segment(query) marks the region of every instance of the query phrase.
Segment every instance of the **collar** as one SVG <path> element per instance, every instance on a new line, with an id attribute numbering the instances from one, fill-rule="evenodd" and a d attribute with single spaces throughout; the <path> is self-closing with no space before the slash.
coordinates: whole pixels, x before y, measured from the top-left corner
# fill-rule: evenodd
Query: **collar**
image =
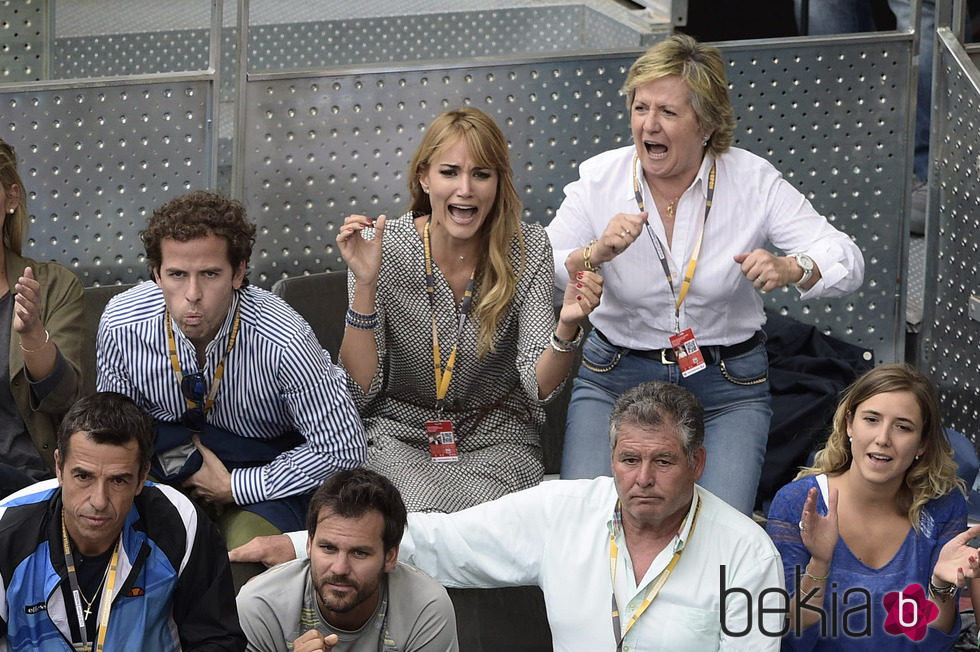
<path id="1" fill-rule="evenodd" d="M 231 304 L 222 323 L 214 337 L 208 344 L 206 348 L 206 355 L 209 357 L 216 342 L 226 342 L 230 336 L 236 310 L 241 301 L 246 288 L 240 288 L 234 292 Z M 192 344 L 171 315 L 171 323 L 176 341 L 181 342 L 182 345 L 194 348 Z M 164 317 L 169 314 L 164 301 Z M 166 344 L 166 337 L 164 332 L 164 339 Z M 239 337 L 241 337 L 241 331 L 239 331 Z M 224 343 L 220 345 L 224 348 Z"/>
<path id="2" fill-rule="evenodd" d="M 707 189 L 708 179 L 712 165 L 716 159 L 711 154 L 706 151 L 701 164 L 695 177 L 691 184 L 682 194 L 682 196 L 693 189 L 693 191 L 699 193 L 702 203 L 707 197 Z M 629 162 L 627 164 L 627 172 L 624 189 L 624 198 L 629 201 L 634 203 L 634 194 L 632 182 L 632 169 Z M 644 174 L 639 174 L 639 179 L 642 187 L 647 196 L 652 198 L 652 194 Z M 631 162 L 636 151 L 635 147 L 630 147 L 629 160 Z M 717 178 L 716 180 L 716 190 L 717 188 Z"/>
<path id="3" fill-rule="evenodd" d="M 700 488 L 695 484 L 692 500 L 679 532 L 674 537 L 672 541 L 672 552 L 679 552 L 684 549 L 689 539 L 694 521 L 694 516 L 698 506 L 702 499 L 700 495 Z M 622 523 L 621 501 L 617 498 L 612 517 L 607 523 L 607 531 L 618 541 L 624 541 L 624 535 Z"/>

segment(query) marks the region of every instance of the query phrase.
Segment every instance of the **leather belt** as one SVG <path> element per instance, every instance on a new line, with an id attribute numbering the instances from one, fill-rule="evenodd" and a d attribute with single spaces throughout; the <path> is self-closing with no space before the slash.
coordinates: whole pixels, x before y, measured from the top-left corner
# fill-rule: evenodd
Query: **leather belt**
<path id="1" fill-rule="evenodd" d="M 766 341 L 764 333 L 760 330 L 755 333 L 748 339 L 742 342 L 727 346 L 711 345 L 700 347 L 706 363 L 712 365 L 717 364 L 722 360 L 738 356 L 748 352 Z M 650 350 L 640 350 L 614 345 L 609 340 L 599 329 L 594 329 L 598 337 L 610 346 L 614 347 L 624 355 L 633 355 L 647 359 L 658 361 L 665 365 L 672 365 L 677 364 L 675 353 L 672 348 Z"/>

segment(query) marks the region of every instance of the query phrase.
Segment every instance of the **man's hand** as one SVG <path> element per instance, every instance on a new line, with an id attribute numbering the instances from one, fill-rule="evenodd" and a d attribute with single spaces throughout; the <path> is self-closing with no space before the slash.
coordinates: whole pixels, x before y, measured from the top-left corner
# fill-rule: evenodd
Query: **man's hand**
<path id="1" fill-rule="evenodd" d="M 212 451 L 202 444 L 198 436 L 194 434 L 193 441 L 203 459 L 202 467 L 184 482 L 183 486 L 190 489 L 191 494 L 195 499 L 218 506 L 234 503 L 231 485 L 231 477 L 230 473 L 221 461 Z"/>
<path id="2" fill-rule="evenodd" d="M 294 640 L 293 647 L 294 652 L 330 652 L 339 641 L 339 637 L 335 634 L 323 637 L 318 630 L 313 629 Z"/>
<path id="3" fill-rule="evenodd" d="M 256 537 L 244 544 L 229 551 L 229 558 L 231 562 L 257 562 L 269 567 L 295 559 L 295 550 L 291 539 L 285 535 L 269 535 Z"/>

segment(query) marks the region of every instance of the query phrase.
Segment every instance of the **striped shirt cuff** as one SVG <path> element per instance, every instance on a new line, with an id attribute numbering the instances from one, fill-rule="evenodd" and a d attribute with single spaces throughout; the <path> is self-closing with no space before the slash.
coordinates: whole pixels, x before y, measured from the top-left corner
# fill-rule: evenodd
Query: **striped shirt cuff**
<path id="1" fill-rule="evenodd" d="M 265 468 L 263 465 L 254 467 L 231 469 L 231 487 L 234 500 L 237 505 L 244 505 L 256 503 L 267 500 L 264 484 L 263 472 Z"/>

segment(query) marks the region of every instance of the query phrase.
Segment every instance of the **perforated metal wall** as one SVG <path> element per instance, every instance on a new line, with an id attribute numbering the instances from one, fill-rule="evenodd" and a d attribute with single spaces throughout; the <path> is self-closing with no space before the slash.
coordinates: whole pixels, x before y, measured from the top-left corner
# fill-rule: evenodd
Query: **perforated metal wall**
<path id="1" fill-rule="evenodd" d="M 529 219 L 547 223 L 562 199 L 562 187 L 577 177 L 577 164 L 595 153 L 628 142 L 628 125 L 618 90 L 637 48 L 605 54 L 555 56 L 518 63 L 491 60 L 407 66 L 385 72 L 331 73 L 259 72 L 268 68 L 370 62 L 373 50 L 390 58 L 493 54 L 540 39 L 554 48 L 605 47 L 613 38 L 642 39 L 626 20 L 600 17 L 589 0 L 579 3 L 545 3 L 521 10 L 502 5 L 493 19 L 466 5 L 476 15 L 459 18 L 429 11 L 427 19 L 474 27 L 460 39 L 414 47 L 424 33 L 412 12 L 387 20 L 357 12 L 300 26 L 293 15 L 276 14 L 266 2 L 253 18 L 249 83 L 243 94 L 247 120 L 236 133 L 230 126 L 235 107 L 226 102 L 218 145 L 211 145 L 207 81 L 155 83 L 128 82 L 75 90 L 1 90 L 4 137 L 15 143 L 31 170 L 32 212 L 41 217 L 33 227 L 32 255 L 70 261 L 86 282 L 132 281 L 145 275 L 135 236 L 148 210 L 185 188 L 215 185 L 207 170 L 214 146 L 228 163 L 235 144 L 244 141 L 244 199 L 260 227 L 253 278 L 266 287 L 283 275 L 342 268 L 333 246 L 335 225 L 350 211 L 397 213 L 406 203 L 404 170 L 425 125 L 446 108 L 470 103 L 493 114 L 510 140 L 516 176 Z M 792 291 L 768 296 L 770 307 L 817 325 L 828 333 L 873 349 L 879 361 L 902 357 L 904 316 L 902 302 L 905 197 L 911 34 L 882 33 L 862 36 L 724 44 L 739 124 L 738 143 L 769 158 L 812 199 L 817 208 L 859 241 L 868 261 L 867 281 L 860 293 L 844 300 L 801 303 Z M 203 69 L 207 64 L 206 15 L 196 14 L 151 34 L 98 34 L 98 20 L 57 38 L 63 75 L 103 75 Z M 237 34 L 226 18 L 222 36 L 224 97 L 231 100 Z M 348 59 L 330 59 L 322 39 L 326 28 L 335 33 L 332 47 Z M 218 177 L 227 181 L 231 168 L 222 165 Z M 354 30 L 359 37 L 345 42 L 343 31 Z M 458 50 L 467 35 L 471 48 L 463 54 Z M 96 1 L 105 16 L 111 5 Z"/>
<path id="2" fill-rule="evenodd" d="M 809 40 L 787 46 L 785 42 L 761 47 L 747 44 L 725 48 L 733 105 L 738 119 L 737 144 L 769 159 L 836 227 L 853 237 L 864 253 L 866 264 L 865 281 L 860 291 L 842 299 L 816 299 L 802 303 L 792 287 L 769 294 L 766 307 L 817 326 L 824 332 L 873 350 L 879 362 L 900 360 L 904 354 L 904 291 L 907 238 L 905 223 L 908 171 L 906 153 L 909 114 L 908 79 L 910 74 L 912 37 L 897 34 L 830 41 Z"/>
<path id="3" fill-rule="evenodd" d="M 0 0 L 0 83 L 36 80 L 44 77 L 44 46 L 48 33 L 47 13 L 45 0 Z"/>
<path id="4" fill-rule="evenodd" d="M 250 69 L 257 70 L 307 68 L 434 59 L 456 60 L 476 57 L 497 56 L 502 53 L 532 55 L 538 53 L 609 49 L 642 45 L 642 33 L 583 5 L 512 8 L 489 11 L 458 11 L 297 23 L 257 25 L 250 29 Z"/>
<path id="5" fill-rule="evenodd" d="M 24 245 L 24 255 L 41 260 L 56 260 L 72 268 L 85 285 L 130 282 L 147 276 L 138 234 L 152 210 L 170 198 L 193 188 L 208 187 L 212 181 L 208 172 L 212 145 L 208 125 L 211 81 L 118 84 L 111 87 L 66 88 L 28 92 L 0 92 L 0 135 L 17 150 L 21 175 L 28 190 L 30 220 L 28 237 Z"/>
<path id="6" fill-rule="evenodd" d="M 944 414 L 944 424 L 962 432 L 975 441 L 980 433 L 980 284 L 980 186 L 980 72 L 948 30 L 942 30 L 936 54 L 939 58 L 941 73 L 936 91 L 937 108 L 933 112 L 933 178 L 931 186 L 935 200 L 931 195 L 923 334 L 921 345 L 921 358 L 938 389 Z M 971 315 L 971 300 L 975 309 Z"/>
<path id="7" fill-rule="evenodd" d="M 351 212 L 398 214 L 408 201 L 404 171 L 426 125 L 444 109 L 473 104 L 493 115 L 509 140 L 517 185 L 525 205 L 525 219 L 548 223 L 563 198 L 562 187 L 577 178 L 577 164 L 598 152 L 630 142 L 625 102 L 618 91 L 637 52 L 522 64 L 295 78 L 252 76 L 247 91 L 245 186 L 249 207 L 262 223 L 261 258 L 252 262 L 266 285 L 283 275 L 344 268 L 334 247 L 335 227 Z M 739 129 L 737 143 L 767 157 L 840 228 L 855 237 L 869 259 L 865 288 L 847 299 L 800 302 L 795 292 L 774 292 L 768 299 L 769 307 L 816 325 L 828 333 L 873 349 L 878 360 L 897 360 L 903 347 L 901 302 L 902 244 L 906 166 L 904 155 L 908 97 L 904 89 L 911 59 L 911 39 L 898 35 L 888 42 L 835 43 L 833 58 L 822 44 L 771 43 L 725 48 Z"/>
<path id="8" fill-rule="evenodd" d="M 130 75 L 207 70 L 209 60 L 209 29 L 195 30 L 175 30 L 135 33 L 113 33 L 59 38 L 55 40 L 52 73 L 53 78 L 60 79 Z"/>
<path id="9" fill-rule="evenodd" d="M 560 203 L 564 184 L 575 178 L 577 164 L 597 152 L 626 143 L 629 133 L 619 89 L 632 55 L 495 66 L 462 67 L 446 70 L 404 70 L 387 73 L 312 77 L 304 79 L 268 77 L 249 81 L 246 99 L 247 108 L 245 183 L 247 203 L 264 227 L 258 242 L 264 252 L 261 261 L 252 261 L 265 284 L 285 275 L 345 267 L 334 248 L 335 228 L 351 212 L 399 214 L 407 202 L 405 170 L 426 125 L 443 110 L 462 105 L 477 106 L 495 118 L 509 141 L 517 186 L 525 206 L 525 219 L 547 223 Z"/>

